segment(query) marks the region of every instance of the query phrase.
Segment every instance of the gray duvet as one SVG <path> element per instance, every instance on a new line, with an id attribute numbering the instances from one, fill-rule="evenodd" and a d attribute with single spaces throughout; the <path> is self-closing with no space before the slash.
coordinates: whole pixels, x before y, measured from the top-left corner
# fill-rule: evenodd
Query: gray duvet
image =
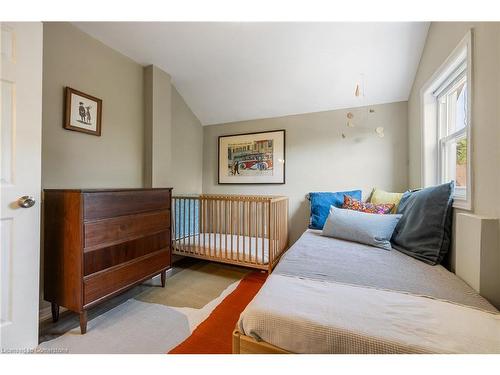
<path id="1" fill-rule="evenodd" d="M 241 314 L 238 324 L 239 332 L 295 353 L 500 353 L 500 315 L 495 308 L 456 276 L 440 266 L 431 266 L 393 250 L 389 251 L 373 247 L 321 236 L 319 231 L 308 230 L 288 251 L 252 301 Z"/>
<path id="2" fill-rule="evenodd" d="M 370 246 L 321 236 L 319 230 L 307 230 L 302 236 L 299 241 L 290 248 L 276 267 L 273 273 L 303 278 L 338 282 L 339 283 L 397 291 L 427 296 L 489 311 L 497 311 L 491 304 L 455 275 L 439 265 L 432 266 L 410 257 L 395 250 L 388 251 Z"/>

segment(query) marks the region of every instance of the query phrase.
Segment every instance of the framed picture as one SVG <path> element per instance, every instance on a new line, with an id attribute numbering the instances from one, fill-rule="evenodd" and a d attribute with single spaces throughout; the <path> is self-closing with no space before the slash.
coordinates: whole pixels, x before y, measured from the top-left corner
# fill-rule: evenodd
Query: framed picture
<path id="1" fill-rule="evenodd" d="M 100 136 L 101 130 L 102 100 L 66 86 L 65 93 L 65 114 L 63 127 L 66 129 L 85 133 Z"/>
<path id="2" fill-rule="evenodd" d="M 271 131 L 223 136 L 218 138 L 218 184 L 285 184 L 285 130 Z"/>

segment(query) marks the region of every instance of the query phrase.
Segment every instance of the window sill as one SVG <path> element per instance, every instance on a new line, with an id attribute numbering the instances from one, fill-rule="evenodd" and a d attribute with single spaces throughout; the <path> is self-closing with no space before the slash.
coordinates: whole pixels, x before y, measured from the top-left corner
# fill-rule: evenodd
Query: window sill
<path id="1" fill-rule="evenodd" d="M 455 198 L 454 197 L 453 208 L 458 209 L 469 211 L 472 211 L 472 206 L 471 202 L 463 199 Z"/>

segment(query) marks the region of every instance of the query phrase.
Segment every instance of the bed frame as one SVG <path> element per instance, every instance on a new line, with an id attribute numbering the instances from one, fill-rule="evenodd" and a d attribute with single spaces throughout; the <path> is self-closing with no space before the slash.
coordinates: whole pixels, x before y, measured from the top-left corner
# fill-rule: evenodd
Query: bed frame
<path id="1" fill-rule="evenodd" d="M 288 246 L 288 197 L 282 196 L 229 195 L 199 195 L 195 196 L 174 196 L 172 205 L 173 213 L 173 235 L 172 244 L 173 254 L 220 262 L 259 269 L 271 272 Z"/>
<path id="2" fill-rule="evenodd" d="M 235 329 L 232 336 L 232 354 L 293 354 L 293 353 L 280 348 L 263 341 L 258 341 L 252 337 L 244 335 Z"/>

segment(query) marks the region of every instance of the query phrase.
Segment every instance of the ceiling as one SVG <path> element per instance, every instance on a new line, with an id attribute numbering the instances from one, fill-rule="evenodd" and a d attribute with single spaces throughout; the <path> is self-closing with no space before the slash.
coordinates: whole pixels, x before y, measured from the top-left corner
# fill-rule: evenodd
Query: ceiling
<path id="1" fill-rule="evenodd" d="M 154 64 L 170 74 L 174 85 L 203 125 L 271 117 L 401 101 L 408 99 L 430 24 L 417 22 L 399 23 L 276 23 L 102 22 L 75 22 L 78 28 L 143 65 Z M 357 99 L 354 94 L 357 83 L 361 85 L 361 94 Z"/>

